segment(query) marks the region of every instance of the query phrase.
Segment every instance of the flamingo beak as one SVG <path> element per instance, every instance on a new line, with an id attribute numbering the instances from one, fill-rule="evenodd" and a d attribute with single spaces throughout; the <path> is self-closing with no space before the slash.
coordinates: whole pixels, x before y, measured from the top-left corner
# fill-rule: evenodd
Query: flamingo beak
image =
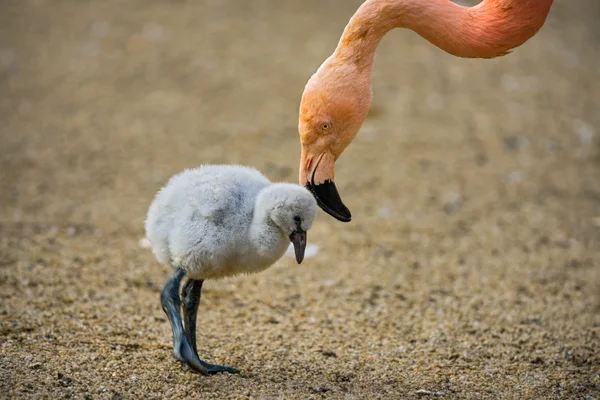
<path id="1" fill-rule="evenodd" d="M 315 197 L 318 205 L 321 209 L 333 217 L 342 222 L 351 222 L 351 211 L 346 207 L 342 201 L 334 182 L 334 172 L 335 157 L 328 151 L 320 154 L 316 160 L 307 156 L 308 152 L 303 149 L 301 159 L 301 176 L 300 181 Z"/>
<path id="2" fill-rule="evenodd" d="M 324 211 L 338 220 L 342 222 L 351 222 L 351 212 L 344 204 L 341 199 L 334 182 L 330 180 L 326 180 L 321 184 L 316 184 L 310 183 L 307 187 L 314 195 L 320 208 Z"/>

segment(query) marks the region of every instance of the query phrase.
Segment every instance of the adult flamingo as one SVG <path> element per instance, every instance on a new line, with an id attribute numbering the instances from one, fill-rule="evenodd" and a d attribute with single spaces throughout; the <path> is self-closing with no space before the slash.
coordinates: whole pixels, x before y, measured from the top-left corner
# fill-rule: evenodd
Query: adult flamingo
<path id="1" fill-rule="evenodd" d="M 343 203 L 334 184 L 334 163 L 357 134 L 369 110 L 372 95 L 371 88 L 371 74 L 375 51 L 382 37 L 392 29 L 401 27 L 411 29 L 436 46 L 455 56 L 469 58 L 493 58 L 507 54 L 510 50 L 523 44 L 539 30 L 545 21 L 553 0 L 484 0 L 473 8 L 458 5 L 448 0 L 367 0 L 359 8 L 349 21 L 333 54 L 325 61 L 308 81 L 301 100 L 299 116 L 299 131 L 302 150 L 299 171 L 300 184 L 310 189 L 322 209 L 340 221 L 347 222 L 351 220 L 351 213 Z"/>

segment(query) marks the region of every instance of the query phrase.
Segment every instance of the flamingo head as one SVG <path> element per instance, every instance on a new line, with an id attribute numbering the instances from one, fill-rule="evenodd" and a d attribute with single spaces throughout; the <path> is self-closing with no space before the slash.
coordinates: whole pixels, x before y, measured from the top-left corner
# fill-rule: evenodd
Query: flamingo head
<path id="1" fill-rule="evenodd" d="M 348 223 L 351 219 L 351 211 L 343 204 L 335 184 L 335 163 L 345 149 L 355 137 L 368 112 L 371 98 L 370 82 L 363 79 L 355 79 L 346 72 L 340 77 L 331 74 L 332 70 L 325 65 L 314 74 L 307 84 L 301 100 L 298 126 L 301 145 L 301 156 L 299 170 L 299 181 L 313 193 L 321 209 L 340 221 Z"/>

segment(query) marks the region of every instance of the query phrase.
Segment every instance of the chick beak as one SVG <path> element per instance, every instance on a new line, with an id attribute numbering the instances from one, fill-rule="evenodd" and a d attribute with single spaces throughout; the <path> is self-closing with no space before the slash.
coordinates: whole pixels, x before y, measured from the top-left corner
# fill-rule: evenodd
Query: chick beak
<path id="1" fill-rule="evenodd" d="M 301 264 L 304 258 L 305 250 L 307 242 L 307 235 L 306 231 L 302 230 L 301 228 L 297 228 L 289 237 L 290 240 L 294 247 L 295 253 L 295 257 L 298 264 Z"/>

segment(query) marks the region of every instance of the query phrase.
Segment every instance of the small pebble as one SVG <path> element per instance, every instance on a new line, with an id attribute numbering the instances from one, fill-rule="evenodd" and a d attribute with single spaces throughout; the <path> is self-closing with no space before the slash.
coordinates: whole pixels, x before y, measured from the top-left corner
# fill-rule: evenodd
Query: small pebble
<path id="1" fill-rule="evenodd" d="M 437 396 L 439 397 L 444 396 L 444 392 L 440 391 L 431 391 L 423 389 L 418 389 L 420 390 L 415 391 L 416 394 L 422 396 Z"/>
<path id="2" fill-rule="evenodd" d="M 30 368 L 36 370 L 34 369 L 38 369 L 41 368 L 42 364 L 39 362 L 35 362 L 29 365 Z"/>
<path id="3" fill-rule="evenodd" d="M 383 219 L 390 219 L 392 214 L 392 213 L 389 207 L 381 207 L 379 210 L 379 217 Z"/>
<path id="4" fill-rule="evenodd" d="M 139 240 L 139 245 L 140 247 L 145 249 L 147 248 L 151 248 L 151 243 L 149 239 L 145 237 Z"/>
<path id="5" fill-rule="evenodd" d="M 322 350 L 321 353 L 322 354 L 327 357 L 331 357 L 336 358 L 337 356 L 336 352 L 335 352 L 331 350 Z"/>
<path id="6" fill-rule="evenodd" d="M 459 211 L 461 207 L 462 203 L 462 199 L 460 195 L 459 194 L 454 192 L 451 192 L 446 195 L 447 200 L 444 207 L 444 211 L 448 214 L 453 214 Z"/>

